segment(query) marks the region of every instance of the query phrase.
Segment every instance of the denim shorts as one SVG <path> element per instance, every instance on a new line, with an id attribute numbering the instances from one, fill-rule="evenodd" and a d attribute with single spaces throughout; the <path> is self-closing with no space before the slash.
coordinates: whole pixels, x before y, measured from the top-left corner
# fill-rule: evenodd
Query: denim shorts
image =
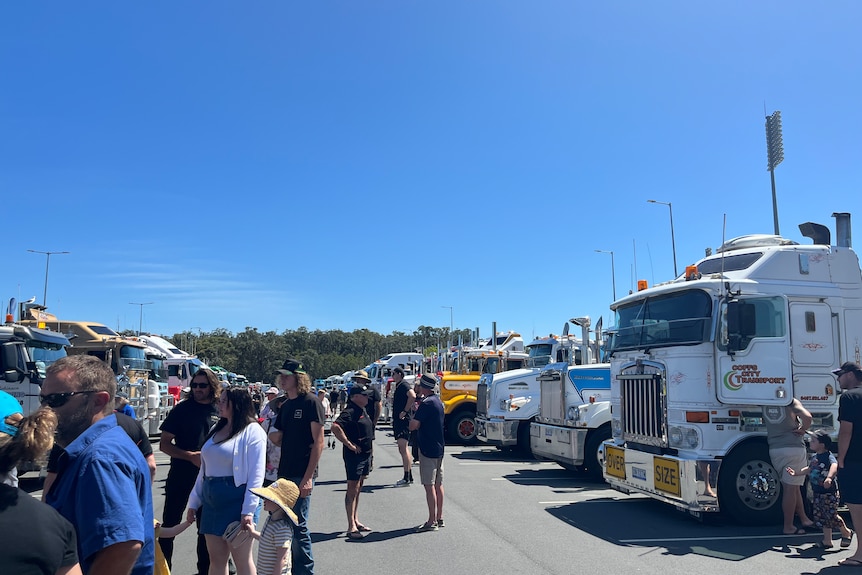
<path id="1" fill-rule="evenodd" d="M 213 535 L 222 536 L 230 523 L 241 520 L 242 506 L 246 491 L 246 484 L 235 486 L 233 477 L 205 477 L 203 483 L 200 533 Z"/>

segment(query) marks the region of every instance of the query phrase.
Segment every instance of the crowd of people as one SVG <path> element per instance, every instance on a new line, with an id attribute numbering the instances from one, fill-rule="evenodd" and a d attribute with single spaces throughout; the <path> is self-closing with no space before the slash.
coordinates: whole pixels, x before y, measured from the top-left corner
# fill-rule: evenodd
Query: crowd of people
<path id="1" fill-rule="evenodd" d="M 318 466 L 325 444 L 325 429 L 331 424 L 330 446 L 341 442 L 347 485 L 345 507 L 348 539 L 363 539 L 370 528 L 359 519 L 359 500 L 363 484 L 373 468 L 375 429 L 381 410 L 380 395 L 364 371 L 357 372 L 344 405 L 334 405 L 326 393 L 313 393 L 310 379 L 300 362 L 289 358 L 278 371 L 257 413 L 251 394 L 244 388 L 222 386 L 214 372 L 203 368 L 194 375 L 189 398 L 176 406 L 163 423 L 160 450 L 171 457 L 162 521 L 154 519 L 152 489 L 154 462 L 148 440 L 142 442 L 140 424 L 122 414 L 122 402 L 116 401 L 116 380 L 108 365 L 92 356 L 77 355 L 61 359 L 48 368 L 41 392 L 41 408 L 25 418 L 17 399 L 0 391 L 0 530 L 0 565 L 9 573 L 169 575 L 173 554 L 173 539 L 194 524 L 198 535 L 197 562 L 198 574 L 227 575 L 231 559 L 237 574 L 313 574 L 315 565 L 308 522 Z M 849 361 L 833 372 L 843 392 L 839 401 L 839 440 L 837 454 L 827 432 L 810 433 L 811 414 L 795 399 L 787 407 L 763 408 L 772 464 L 781 474 L 785 534 L 797 533 L 799 529 L 820 529 L 824 537 L 815 547 L 832 548 L 834 530 L 838 530 L 842 549 L 850 547 L 855 536 L 838 513 L 839 500 L 847 504 L 854 525 L 862 525 L 862 367 Z M 412 386 L 405 381 L 402 369 L 394 369 L 393 433 L 405 472 L 397 487 L 413 484 L 411 443 L 418 449 L 419 474 L 429 514 L 416 532 L 436 531 L 444 526 L 443 405 L 436 393 L 437 379 L 425 373 Z M 17 488 L 16 466 L 25 461 L 34 461 L 51 452 L 44 504 Z M 809 518 L 798 485 L 807 475 L 814 494 Z M 857 550 L 840 564 L 862 567 L 862 548 Z M 270 514 L 261 530 L 256 528 L 261 510 Z M 813 456 L 808 454 L 802 437 L 808 435 Z M 25 521 L 37 529 L 15 529 Z M 255 540 L 258 544 L 256 561 L 252 550 Z"/>

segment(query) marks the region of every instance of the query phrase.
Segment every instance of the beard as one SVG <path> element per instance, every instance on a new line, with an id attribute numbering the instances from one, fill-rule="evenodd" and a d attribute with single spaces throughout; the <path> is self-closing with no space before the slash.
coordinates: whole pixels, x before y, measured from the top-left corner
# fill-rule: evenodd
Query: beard
<path id="1" fill-rule="evenodd" d="M 62 417 L 58 417 L 58 423 L 56 433 L 56 441 L 61 447 L 65 448 L 87 429 L 92 424 L 89 401 L 79 409 L 72 412 L 67 416 Z"/>

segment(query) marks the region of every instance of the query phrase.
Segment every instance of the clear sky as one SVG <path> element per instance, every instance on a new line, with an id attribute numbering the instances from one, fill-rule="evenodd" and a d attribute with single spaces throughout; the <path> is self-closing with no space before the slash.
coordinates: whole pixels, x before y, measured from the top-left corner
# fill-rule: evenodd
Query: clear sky
<path id="1" fill-rule="evenodd" d="M 672 202 L 679 271 L 722 242 L 722 222 L 726 213 L 728 237 L 773 231 L 770 179 L 766 167 L 764 113 L 783 112 L 785 160 L 776 170 L 781 235 L 804 243 L 796 225 L 813 220 L 834 228 L 833 211 L 852 211 L 860 227 L 862 100 L 862 4 L 854 0 L 817 3 L 794 1 L 472 1 L 6 2 L 0 9 L 0 191 L 4 208 L 0 297 L 43 300 L 46 257 L 29 250 L 71 252 L 50 257 L 48 308 L 63 319 L 99 321 L 122 329 L 137 329 L 143 302 L 143 330 L 169 335 L 187 329 L 368 329 L 382 333 L 449 324 L 452 305 L 455 328 L 518 330 L 526 337 L 559 332 L 568 317 L 609 315 L 612 292 L 611 256 L 594 250 L 614 251 L 617 297 L 622 297 L 641 277 L 653 284 L 673 277 L 669 208 L 646 200 Z"/>

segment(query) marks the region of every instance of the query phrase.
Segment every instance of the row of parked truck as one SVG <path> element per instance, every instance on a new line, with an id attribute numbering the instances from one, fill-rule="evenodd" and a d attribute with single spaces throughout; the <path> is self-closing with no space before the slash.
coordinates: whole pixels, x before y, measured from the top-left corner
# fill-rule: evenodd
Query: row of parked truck
<path id="1" fill-rule="evenodd" d="M 105 325 L 97 322 L 59 320 L 42 307 L 27 301 L 17 308 L 13 299 L 9 304 L 4 325 L 0 326 L 0 370 L 2 374 L 0 389 L 19 399 L 26 414 L 38 408 L 41 382 L 49 365 L 65 355 L 85 354 L 97 357 L 109 365 L 117 378 L 117 390 L 126 396 L 138 419 L 150 435 L 157 435 L 161 424 L 197 371 L 203 364 L 199 359 L 177 348 L 167 340 L 157 336 L 123 337 Z"/>
<path id="2" fill-rule="evenodd" d="M 830 371 L 848 360 L 859 363 L 862 344 L 862 276 L 858 258 L 851 247 L 850 214 L 836 212 L 836 241 L 833 245 L 829 228 L 812 222 L 800 225 L 801 234 L 814 242 L 805 246 L 775 235 L 752 235 L 730 240 L 667 283 L 638 289 L 611 304 L 616 324 L 605 335 L 598 329 L 591 344 L 588 317 L 570 320 L 583 329 L 580 339 L 565 335 L 533 341 L 527 348 L 531 360 L 522 370 L 484 374 L 476 390 L 478 439 L 492 445 L 530 449 L 534 455 L 603 477 L 612 488 L 661 500 L 693 515 L 723 511 L 741 523 L 773 523 L 780 518 L 781 485 L 779 472 L 771 466 L 762 418 L 763 408 L 787 406 L 795 396 L 813 414 L 813 427 L 826 430 L 837 439 L 839 388 Z"/>

